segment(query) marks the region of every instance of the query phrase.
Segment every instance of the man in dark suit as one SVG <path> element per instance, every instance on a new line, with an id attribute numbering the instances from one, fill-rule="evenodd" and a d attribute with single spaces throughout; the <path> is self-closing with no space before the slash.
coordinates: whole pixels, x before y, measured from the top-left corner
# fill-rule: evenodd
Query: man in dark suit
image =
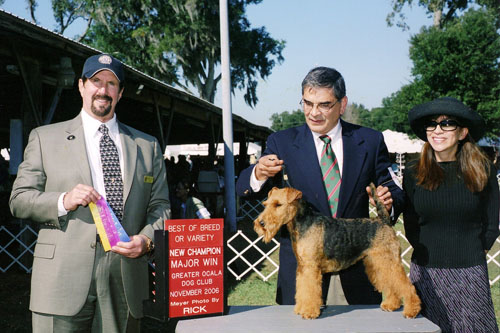
<path id="1" fill-rule="evenodd" d="M 74 119 L 37 128 L 32 131 L 11 193 L 10 206 L 14 216 L 39 223 L 40 229 L 34 255 L 31 289 L 30 309 L 33 313 L 33 332 L 130 332 L 139 332 L 144 300 L 148 298 L 147 254 L 151 252 L 154 229 L 162 229 L 164 220 L 170 217 L 168 189 L 162 151 L 156 139 L 117 121 L 115 108 L 123 93 L 124 74 L 122 63 L 109 55 L 103 54 L 87 58 L 78 84 L 83 103 L 81 113 Z M 107 253 L 103 249 L 88 204 L 96 201 L 103 195 L 113 209 L 130 238 L 130 242 L 120 242 Z M 109 168 L 116 172 L 112 177 L 107 177 Z M 108 169 L 109 155 L 115 159 Z"/>
<path id="2" fill-rule="evenodd" d="M 283 169 L 287 175 L 290 186 L 302 191 L 304 199 L 311 203 L 318 211 L 325 215 L 349 218 L 368 217 L 369 183 L 373 181 L 377 188 L 377 194 L 383 201 L 392 217 L 396 219 L 403 206 L 404 195 L 390 170 L 389 154 L 381 133 L 371 129 L 348 123 L 340 119 L 348 104 L 343 76 L 333 68 L 318 67 L 311 70 L 302 82 L 302 103 L 306 124 L 274 133 L 269 136 L 265 151 L 257 163 L 242 171 L 237 182 L 237 194 L 242 197 L 265 196 L 272 186 L 280 186 L 279 178 Z M 381 302 L 381 295 L 374 290 L 365 273 L 363 264 L 360 262 L 336 275 L 327 274 L 323 275 L 323 296 L 328 304 L 377 304 Z M 290 238 L 286 228 L 282 228 L 280 239 L 280 269 L 278 275 L 278 285 L 276 301 L 280 304 L 294 304 L 296 260 L 292 250 Z M 341 180 L 335 203 L 329 201 L 330 192 L 327 194 L 320 163 L 325 147 L 323 135 L 327 135 L 331 140 L 330 144 L 337 159 Z M 334 204 L 335 211 L 330 210 Z"/>

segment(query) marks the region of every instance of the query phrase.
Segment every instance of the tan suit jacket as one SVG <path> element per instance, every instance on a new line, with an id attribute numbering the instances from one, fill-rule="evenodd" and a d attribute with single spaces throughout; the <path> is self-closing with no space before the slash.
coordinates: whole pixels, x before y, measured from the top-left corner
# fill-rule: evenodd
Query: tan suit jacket
<path id="1" fill-rule="evenodd" d="M 57 204 L 60 194 L 70 190 L 78 184 L 93 185 L 87 154 L 81 115 L 71 120 L 37 128 L 32 131 L 11 193 L 10 206 L 14 216 L 40 223 L 40 230 L 34 253 L 30 307 L 32 311 L 51 314 L 72 316 L 79 312 L 85 302 L 90 286 L 95 254 L 96 230 L 89 208 L 82 206 L 59 218 Z M 119 123 L 119 129 L 124 161 L 124 211 L 122 225 L 129 235 L 143 234 L 153 239 L 154 229 L 163 229 L 163 221 L 170 217 L 170 209 L 164 160 L 160 147 L 155 138 L 123 124 Z M 121 258 L 121 270 L 126 299 L 131 313 L 136 318 L 142 318 L 142 301 L 148 297 L 147 257 L 142 257 L 137 259 Z"/>

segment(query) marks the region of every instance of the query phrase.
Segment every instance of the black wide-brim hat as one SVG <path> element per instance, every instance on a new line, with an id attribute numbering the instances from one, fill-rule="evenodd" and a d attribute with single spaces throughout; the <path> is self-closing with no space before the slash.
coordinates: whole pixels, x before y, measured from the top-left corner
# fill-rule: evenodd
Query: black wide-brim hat
<path id="1" fill-rule="evenodd" d="M 451 97 L 441 97 L 429 102 L 424 103 L 416 106 L 409 111 L 408 117 L 410 125 L 415 134 L 422 140 L 427 141 L 427 137 L 425 127 L 426 123 L 434 116 L 445 115 L 456 118 L 462 127 L 467 127 L 472 138 L 477 142 L 485 133 L 485 123 L 481 116 L 475 111 L 468 107 L 460 101 Z"/>

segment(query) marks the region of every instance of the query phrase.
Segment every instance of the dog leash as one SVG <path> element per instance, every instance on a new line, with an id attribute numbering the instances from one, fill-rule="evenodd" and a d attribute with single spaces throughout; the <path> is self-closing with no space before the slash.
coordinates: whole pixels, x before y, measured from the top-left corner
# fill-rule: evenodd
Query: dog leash
<path id="1" fill-rule="evenodd" d="M 285 169 L 285 165 L 284 164 L 281 172 L 282 174 L 283 183 L 284 187 L 292 187 L 289 182 L 288 177 L 288 176 Z"/>
<path id="2" fill-rule="evenodd" d="M 282 187 L 293 187 L 290 184 L 288 180 L 288 176 L 286 172 L 285 164 L 283 164 L 281 172 L 282 178 Z M 273 158 L 268 159 L 271 161 L 272 161 L 276 160 Z"/>

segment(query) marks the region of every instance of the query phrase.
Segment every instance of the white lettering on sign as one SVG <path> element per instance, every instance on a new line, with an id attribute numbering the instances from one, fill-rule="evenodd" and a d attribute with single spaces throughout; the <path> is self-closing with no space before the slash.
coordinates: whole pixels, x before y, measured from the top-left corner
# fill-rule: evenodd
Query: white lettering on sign
<path id="1" fill-rule="evenodd" d="M 200 276 L 200 272 L 198 271 L 195 271 L 191 272 L 182 272 L 172 273 L 171 276 L 172 279 L 181 279 L 196 278 Z M 215 276 L 213 275 L 203 275 L 206 276 Z"/>
<path id="2" fill-rule="evenodd" d="M 187 252 L 188 255 L 192 256 L 192 255 L 196 256 L 207 255 L 221 255 L 222 253 L 222 249 L 219 247 L 211 247 L 207 248 L 189 248 Z"/>
<path id="3" fill-rule="evenodd" d="M 208 303 L 211 301 L 208 299 L 193 299 L 192 302 L 193 306 L 195 304 L 203 304 Z"/>
<path id="4" fill-rule="evenodd" d="M 202 289 L 193 289 L 189 290 L 185 290 L 179 291 L 180 290 L 170 291 L 170 297 L 178 297 L 193 296 L 197 296 L 202 294 Z"/>
<path id="5" fill-rule="evenodd" d="M 168 225 L 167 227 L 167 231 L 170 232 L 176 233 L 177 232 L 183 232 L 185 228 L 185 225 Z"/>
<path id="6" fill-rule="evenodd" d="M 216 231 L 221 230 L 221 225 L 219 224 L 201 224 L 200 226 L 200 230 L 203 231 L 207 230 L 210 231 Z"/>
<path id="7" fill-rule="evenodd" d="M 214 277 L 221 276 L 222 274 L 222 270 L 213 270 L 209 271 L 203 271 L 201 272 L 203 277 Z"/>
<path id="8" fill-rule="evenodd" d="M 200 279 L 196 280 L 196 286 L 210 285 L 214 282 L 213 281 L 212 279 Z"/>
<path id="9" fill-rule="evenodd" d="M 170 268 L 185 268 L 198 267 L 199 265 L 199 259 L 197 258 L 193 258 L 189 259 L 184 259 L 171 260 L 170 263 Z"/>
<path id="10" fill-rule="evenodd" d="M 187 237 L 188 241 L 193 242 L 202 242 L 213 241 L 214 237 L 214 235 L 210 234 L 205 234 L 201 235 L 187 235 Z"/>
<path id="11" fill-rule="evenodd" d="M 171 257 L 177 257 L 184 256 L 185 250 L 186 249 L 170 249 L 170 251 L 169 252 Z"/>
<path id="12" fill-rule="evenodd" d="M 203 258 L 203 262 L 204 266 L 217 266 L 218 264 L 218 258 Z"/>
<path id="13" fill-rule="evenodd" d="M 207 313 L 206 306 L 204 305 L 205 306 L 201 306 L 187 307 L 183 309 L 183 314 L 188 314 L 186 315 L 195 314 Z"/>

